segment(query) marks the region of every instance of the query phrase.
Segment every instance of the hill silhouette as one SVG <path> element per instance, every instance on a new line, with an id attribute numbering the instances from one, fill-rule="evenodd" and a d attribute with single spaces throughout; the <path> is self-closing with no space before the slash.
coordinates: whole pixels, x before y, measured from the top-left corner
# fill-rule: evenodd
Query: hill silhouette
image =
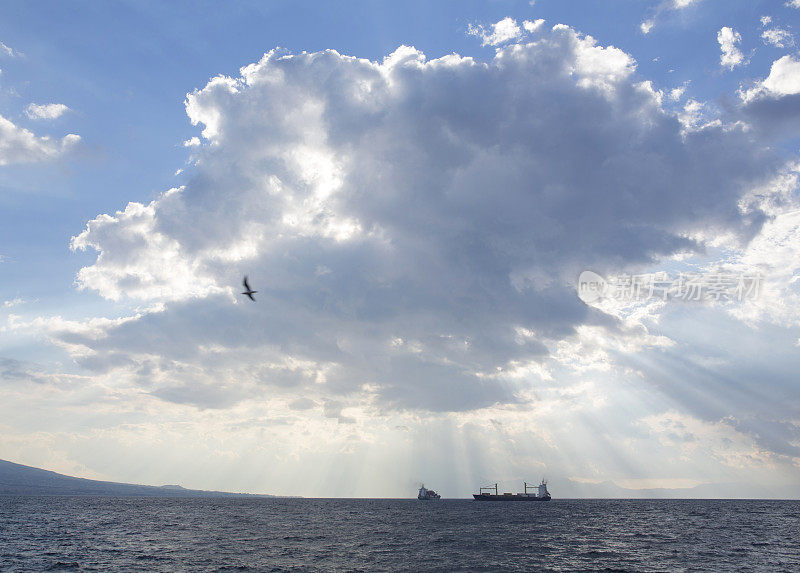
<path id="1" fill-rule="evenodd" d="M 51 471 L 0 460 L 0 495 L 82 495 L 127 496 L 174 497 L 275 497 L 268 495 L 248 494 L 186 489 L 178 485 L 152 486 L 93 480 L 68 476 Z"/>

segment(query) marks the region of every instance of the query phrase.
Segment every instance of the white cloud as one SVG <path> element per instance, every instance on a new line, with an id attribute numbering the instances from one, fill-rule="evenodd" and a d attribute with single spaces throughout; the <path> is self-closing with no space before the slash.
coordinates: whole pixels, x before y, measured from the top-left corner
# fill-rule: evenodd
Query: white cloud
<path id="1" fill-rule="evenodd" d="M 768 75 L 764 82 L 764 87 L 768 92 L 778 95 L 787 95 L 800 93 L 800 60 L 796 60 L 791 56 L 784 56 L 773 63 Z"/>
<path id="2" fill-rule="evenodd" d="M 717 40 L 721 47 L 720 65 L 731 70 L 735 67 L 744 63 L 744 56 L 736 45 L 741 43 L 741 35 L 729 27 L 722 27 L 717 34 Z"/>
<path id="3" fill-rule="evenodd" d="M 752 437 L 738 431 L 730 420 L 719 420 L 711 423 L 674 410 L 643 418 L 640 424 L 664 446 L 676 448 L 683 457 L 687 458 L 697 453 L 717 460 L 725 466 L 740 468 L 750 467 L 756 459 L 761 464 L 768 464 L 772 455 L 761 447 Z"/>
<path id="4" fill-rule="evenodd" d="M 39 104 L 31 103 L 26 108 L 25 113 L 29 119 L 55 119 L 59 117 L 70 110 L 70 108 L 63 104 L 49 103 L 51 104 Z"/>
<path id="5" fill-rule="evenodd" d="M 545 21 L 544 19 L 536 19 L 538 20 L 531 21 L 527 20 L 523 21 L 523 27 L 526 32 L 532 33 L 540 29 L 544 25 Z"/>
<path id="6" fill-rule="evenodd" d="M 752 88 L 748 90 L 742 90 L 739 95 L 747 103 L 763 97 L 775 97 L 788 96 L 800 93 L 800 59 L 796 59 L 790 55 L 785 55 L 772 63 L 769 75 L 764 80 L 759 82 Z"/>
<path id="7" fill-rule="evenodd" d="M 664 0 L 659 4 L 658 4 L 653 12 L 653 16 L 644 20 L 640 25 L 640 31 L 645 35 L 649 34 L 651 30 L 655 27 L 656 22 L 662 13 L 673 11 L 679 11 L 687 8 L 700 2 L 700 0 Z"/>
<path id="8" fill-rule="evenodd" d="M 82 288 L 91 288 L 101 293 L 106 299 L 119 300 L 123 295 L 144 300 L 168 300 L 207 296 L 208 294 L 222 291 L 214 286 L 212 279 L 205 277 L 182 252 L 180 244 L 157 229 L 154 218 L 157 201 L 146 205 L 131 203 L 122 211 L 112 216 L 102 215 L 89 222 L 85 231 L 72 239 L 71 246 L 72 250 L 85 250 L 113 244 L 113 249 L 106 248 L 103 257 L 103 272 L 96 266 L 85 267 L 78 273 L 77 284 Z M 175 188 L 165 193 L 158 203 L 163 206 L 178 196 L 183 189 Z M 235 261 L 235 253 L 230 251 L 220 257 Z M 116 235 L 115 230 L 121 226 L 129 229 L 124 235 Z"/>
<path id="9" fill-rule="evenodd" d="M 59 140 L 46 136 L 40 137 L 28 130 L 16 125 L 0 115 L 0 165 L 45 161 L 55 159 L 74 147 L 80 140 L 80 136 L 73 134 L 69 134 Z"/>
<path id="10" fill-rule="evenodd" d="M 682 98 L 685 93 L 688 87 L 689 83 L 688 81 L 682 85 L 678 87 L 674 88 L 669 91 L 669 98 L 673 101 L 678 101 Z"/>
<path id="11" fill-rule="evenodd" d="M 760 203 L 761 209 L 769 216 L 762 230 L 743 250 L 732 255 L 727 262 L 734 269 L 754 276 L 758 274 L 763 278 L 759 286 L 759 296 L 747 299 L 744 304 L 730 309 L 731 314 L 752 325 L 767 322 L 783 326 L 800 326 L 800 236 L 800 201 L 795 197 L 800 189 L 800 162 L 789 166 L 761 188 L 754 189 L 747 201 Z"/>
<path id="12" fill-rule="evenodd" d="M 402 46 L 381 63 L 344 56 L 334 51 L 294 55 L 272 52 L 242 69 L 240 77 L 219 77 L 187 96 L 185 109 L 208 143 L 197 148 L 196 178 L 147 204 L 132 203 L 112 216 L 99 215 L 73 241 L 73 248 L 97 250 L 98 260 L 80 271 L 77 284 L 113 300 L 133 299 L 158 308 L 124 324 L 108 324 L 101 338 L 70 331 L 68 341 L 83 366 L 137 384 L 165 400 L 219 407 L 257 396 L 268 387 L 339 403 L 352 419 L 351 407 L 463 410 L 529 400 L 531 377 L 496 376 L 497 370 L 534 373 L 550 347 L 580 329 L 621 328 L 614 319 L 581 303 L 570 284 L 587 264 L 623 269 L 703 246 L 685 237 L 707 230 L 748 237 L 759 219 L 737 207 L 743 193 L 769 174 L 776 160 L 743 130 L 716 122 L 695 122 L 689 131 L 661 107 L 661 94 L 636 77 L 633 58 L 561 24 L 534 42 L 508 45 L 486 63 L 453 54 L 430 62 L 416 49 Z M 259 292 L 257 304 L 236 299 L 244 273 Z M 614 344 L 614 353 L 641 346 Z"/>
<path id="13" fill-rule="evenodd" d="M 683 110 L 678 114 L 678 118 L 686 131 L 696 131 L 702 129 L 706 126 L 716 124 L 716 115 L 714 110 L 708 103 L 695 100 L 690 98 L 684 105 Z"/>
<path id="14" fill-rule="evenodd" d="M 734 315 L 752 324 L 764 321 L 783 326 L 800 326 L 800 284 L 797 279 L 800 274 L 800 251 L 797 247 L 800 236 L 800 206 L 793 211 L 782 213 L 767 223 L 763 232 L 753 242 L 742 256 L 739 262 L 754 273 L 759 272 L 766 278 L 762 281 L 758 299 L 747 300 L 745 304 L 733 311 Z"/>
<path id="15" fill-rule="evenodd" d="M 800 9 L 800 0 L 789 0 L 786 2 L 786 6 L 795 8 Z"/>
<path id="16" fill-rule="evenodd" d="M 0 165 L 40 162 L 56 159 L 77 145 L 81 138 L 75 134 L 68 134 L 60 139 L 54 139 L 49 136 L 38 136 L 31 131 L 15 124 L 10 120 L 0 115 Z M 32 103 L 24 110 L 29 119 L 55 119 L 70 109 L 62 104 L 51 104 L 39 105 Z M 0 52 L 4 52 L 10 56 L 17 56 L 17 52 L 0 42 Z"/>
<path id="17" fill-rule="evenodd" d="M 800 59 L 794 59 L 791 55 L 786 55 L 773 63 L 770 70 L 770 73 L 763 83 L 763 87 L 770 93 L 778 95 L 787 95 L 800 93 Z"/>
<path id="18" fill-rule="evenodd" d="M 481 38 L 483 45 L 497 46 L 522 37 L 522 30 L 515 19 L 507 17 L 491 25 L 488 30 L 482 25 L 474 25 L 470 24 L 468 28 L 468 33 Z"/>
<path id="19" fill-rule="evenodd" d="M 763 30 L 761 36 L 764 43 L 779 48 L 786 48 L 794 45 L 794 40 L 791 34 L 788 30 L 779 28 L 770 28 L 770 29 Z"/>
<path id="20" fill-rule="evenodd" d="M 760 20 L 762 27 L 766 26 L 772 22 L 772 20 L 771 16 L 761 16 Z"/>
<path id="21" fill-rule="evenodd" d="M 0 54 L 4 54 L 7 56 L 11 57 L 15 57 L 17 54 L 17 52 L 7 45 L 1 41 L 0 42 Z"/>

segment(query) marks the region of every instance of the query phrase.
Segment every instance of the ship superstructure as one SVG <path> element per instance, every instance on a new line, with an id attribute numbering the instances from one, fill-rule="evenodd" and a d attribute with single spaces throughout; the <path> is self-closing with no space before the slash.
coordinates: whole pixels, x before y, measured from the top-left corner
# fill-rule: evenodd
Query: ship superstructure
<path id="1" fill-rule="evenodd" d="M 437 500 L 441 498 L 441 495 L 432 490 L 425 488 L 424 484 L 419 488 L 418 499 L 421 500 Z"/>
<path id="2" fill-rule="evenodd" d="M 538 486 L 538 491 L 528 493 L 529 489 L 534 490 L 536 486 L 528 486 L 527 482 L 524 482 L 524 493 L 510 493 L 499 494 L 497 482 L 494 486 L 481 487 L 478 494 L 473 494 L 474 500 L 485 501 L 548 501 L 552 499 L 547 488 L 547 482 L 543 479 Z"/>

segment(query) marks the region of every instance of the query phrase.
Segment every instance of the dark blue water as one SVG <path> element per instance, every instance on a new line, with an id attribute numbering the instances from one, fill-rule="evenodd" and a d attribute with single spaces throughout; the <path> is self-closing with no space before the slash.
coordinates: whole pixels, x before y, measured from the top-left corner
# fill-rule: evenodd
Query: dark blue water
<path id="1" fill-rule="evenodd" d="M 612 570 L 617 571 L 800 571 L 800 501 L 553 500 L 547 503 L 497 503 L 468 501 L 243 499 L 184 499 L 0 496 L 0 569 L 6 571 L 72 570 L 79 571 L 550 571 Z"/>

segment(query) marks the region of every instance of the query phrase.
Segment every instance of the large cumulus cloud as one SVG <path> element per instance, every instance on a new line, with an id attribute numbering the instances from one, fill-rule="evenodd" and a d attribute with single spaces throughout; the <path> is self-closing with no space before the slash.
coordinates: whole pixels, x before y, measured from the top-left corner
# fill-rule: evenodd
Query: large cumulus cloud
<path id="1" fill-rule="evenodd" d="M 741 198 L 775 173 L 780 162 L 740 124 L 715 123 L 689 130 L 661 106 L 661 93 L 637 75 L 633 58 L 560 25 L 498 50 L 488 63 L 455 54 L 434 60 L 405 45 L 378 63 L 331 51 L 292 55 L 276 50 L 242 69 L 239 77 L 218 77 L 186 97 L 188 118 L 202 129 L 202 145 L 193 148 L 193 175 L 185 186 L 168 191 L 148 205 L 132 203 L 118 213 L 96 217 L 73 241 L 73 248 L 98 250 L 97 262 L 79 271 L 78 284 L 108 298 L 144 301 L 151 310 L 89 337 L 77 329 L 62 334 L 83 366 L 102 371 L 118 370 L 167 400 L 215 406 L 269 390 L 311 395 L 338 407 L 337 397 L 358 395 L 381 406 L 458 410 L 521 400 L 532 380 L 497 374 L 545 359 L 548 343 L 566 338 L 582 325 L 621 331 L 616 320 L 580 302 L 571 283 L 583 268 L 631 269 L 680 252 L 703 250 L 702 238 L 724 232 L 746 242 L 761 226 L 764 214 Z M 257 304 L 237 302 L 234 294 L 245 273 L 259 292 Z"/>

